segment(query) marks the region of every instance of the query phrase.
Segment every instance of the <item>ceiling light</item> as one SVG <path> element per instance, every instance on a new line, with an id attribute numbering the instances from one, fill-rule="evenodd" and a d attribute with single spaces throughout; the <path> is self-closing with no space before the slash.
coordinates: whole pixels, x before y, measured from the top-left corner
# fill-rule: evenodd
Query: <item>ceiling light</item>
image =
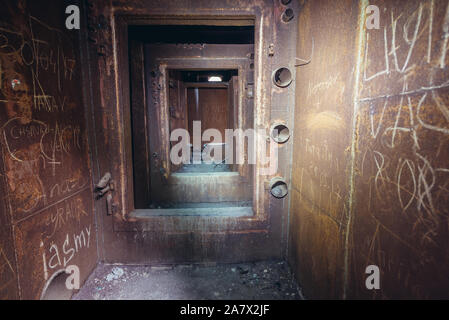
<path id="1" fill-rule="evenodd" d="M 220 76 L 209 76 L 208 79 L 209 82 L 222 82 L 222 77 Z"/>

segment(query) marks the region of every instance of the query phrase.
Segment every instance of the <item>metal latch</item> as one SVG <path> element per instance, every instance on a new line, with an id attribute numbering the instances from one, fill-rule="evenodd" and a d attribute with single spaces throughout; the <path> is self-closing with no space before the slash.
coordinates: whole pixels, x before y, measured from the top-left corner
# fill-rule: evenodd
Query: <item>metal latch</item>
<path id="1" fill-rule="evenodd" d="M 112 215 L 113 213 L 114 205 L 112 202 L 113 198 L 111 192 L 114 191 L 114 180 L 112 180 L 112 176 L 108 171 L 100 180 L 95 186 L 95 191 L 97 195 L 96 198 L 99 199 L 106 195 L 107 209 L 107 215 Z"/>

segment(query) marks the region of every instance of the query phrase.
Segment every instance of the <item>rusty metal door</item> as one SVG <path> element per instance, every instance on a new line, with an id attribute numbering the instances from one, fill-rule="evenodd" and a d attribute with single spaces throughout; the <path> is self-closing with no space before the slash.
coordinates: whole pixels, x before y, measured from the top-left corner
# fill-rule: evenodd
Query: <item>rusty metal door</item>
<path id="1" fill-rule="evenodd" d="M 288 197 L 278 198 L 270 195 L 270 180 L 283 181 L 285 191 L 290 177 L 291 139 L 279 144 L 279 165 L 275 173 L 263 174 L 264 167 L 259 160 L 254 166 L 239 166 L 237 176 L 251 198 L 251 214 L 242 216 L 197 215 L 155 215 L 144 208 L 151 196 L 149 183 L 153 178 L 150 157 L 158 157 L 160 162 L 158 179 L 170 170 L 168 147 L 155 154 L 150 152 L 153 134 L 160 141 L 169 144 L 168 126 L 170 113 L 167 105 L 163 106 L 164 113 L 148 113 L 148 117 L 163 119 L 165 124 L 162 129 L 150 125 L 145 118 L 145 104 L 167 104 L 166 100 L 150 101 L 154 92 L 166 92 L 167 81 L 166 70 L 186 68 L 186 59 L 190 69 L 238 69 L 239 80 L 234 83 L 238 88 L 238 105 L 247 107 L 239 109 L 240 128 L 257 128 L 264 131 L 263 139 L 258 140 L 257 151 L 272 140 L 271 130 L 278 122 L 291 129 L 293 125 L 294 85 L 290 85 L 295 74 L 296 17 L 290 13 L 299 11 L 297 1 L 285 2 L 267 0 L 241 1 L 188 1 L 184 0 L 156 2 L 150 0 L 132 1 L 92 1 L 93 17 L 102 23 L 93 25 L 97 35 L 98 65 L 92 70 L 94 91 L 99 93 L 95 114 L 99 144 L 100 166 L 111 171 L 116 183 L 113 218 L 102 215 L 99 219 L 104 245 L 100 253 L 103 260 L 109 262 L 152 264 L 251 261 L 265 259 L 283 259 L 286 249 L 288 214 Z M 151 70 L 155 80 L 146 82 L 150 89 L 140 84 L 146 75 L 140 67 L 144 60 L 144 48 L 135 48 L 129 33 L 130 27 L 151 26 L 191 25 L 253 27 L 254 39 L 252 51 L 248 51 L 247 43 L 240 43 L 239 54 L 230 60 L 230 51 L 216 46 L 198 44 L 181 46 L 171 43 L 156 69 Z M 289 82 L 281 83 L 273 82 L 273 73 L 280 68 L 288 69 Z M 188 50 L 195 55 L 183 60 L 168 59 L 181 49 Z M 140 79 L 139 84 L 130 86 L 130 64 Z M 132 138 L 137 134 L 149 138 L 139 144 Z M 134 93 L 142 94 L 144 103 L 135 100 Z M 145 161 L 132 163 L 136 153 Z M 133 133 L 134 123 L 141 123 L 140 129 Z M 139 53 L 130 59 L 131 50 L 135 50 Z M 136 196 L 144 200 L 136 202 Z M 247 77 L 247 72 L 255 75 Z"/>
<path id="2" fill-rule="evenodd" d="M 94 224 L 91 179 L 85 112 L 81 86 L 83 79 L 79 46 L 79 31 L 65 29 L 65 9 L 68 4 L 63 1 L 0 1 L 0 118 L 1 178 L 0 247 L 0 299 L 7 298 L 39 299 L 47 283 L 57 274 L 63 272 L 68 265 L 77 265 L 80 270 L 81 282 L 87 277 L 97 262 L 96 229 Z"/>

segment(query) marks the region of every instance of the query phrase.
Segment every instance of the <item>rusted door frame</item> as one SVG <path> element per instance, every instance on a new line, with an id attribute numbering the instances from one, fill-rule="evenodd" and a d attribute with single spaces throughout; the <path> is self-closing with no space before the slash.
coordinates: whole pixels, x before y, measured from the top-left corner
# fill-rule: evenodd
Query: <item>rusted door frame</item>
<path id="1" fill-rule="evenodd" d="M 241 93 L 239 99 L 239 110 L 241 111 L 245 108 L 246 104 L 243 98 L 243 92 L 246 70 L 245 66 L 249 60 L 245 58 L 230 58 L 227 60 L 217 60 L 213 58 L 202 58 L 201 60 L 196 58 L 175 58 L 168 56 L 163 58 L 157 58 L 158 72 L 160 75 L 155 85 L 160 89 L 157 94 L 159 103 L 156 110 L 152 111 L 149 117 L 160 119 L 155 126 L 149 126 L 149 134 L 153 141 L 153 148 L 151 153 L 156 152 L 160 158 L 166 171 L 167 179 L 169 179 L 171 173 L 171 167 L 168 163 L 170 154 L 170 144 L 169 139 L 170 135 L 169 124 L 169 119 L 168 90 L 167 86 L 168 76 L 168 70 L 175 69 L 175 70 L 188 69 L 197 70 L 202 69 L 207 70 L 212 69 L 237 69 L 239 74 L 239 88 Z M 248 178 L 248 164 L 238 165 L 239 171 L 242 177 Z M 239 115 L 239 128 L 245 127 L 245 119 L 243 119 L 243 111 Z M 151 179 L 158 181 L 159 176 L 152 175 Z M 148 104 L 151 104 L 150 98 L 148 92 L 147 97 Z M 160 140 L 156 142 L 153 140 Z"/>
<path id="2" fill-rule="evenodd" d="M 129 196 L 132 189 L 132 180 L 125 177 L 131 177 L 132 167 L 132 154 L 127 146 L 131 145 L 129 105 L 129 79 L 128 72 L 126 69 L 128 59 L 128 51 L 127 46 L 128 40 L 127 30 L 129 25 L 148 23 L 146 24 L 154 24 L 160 17 L 147 16 L 141 17 L 121 15 L 117 15 L 115 28 L 117 53 L 116 58 L 119 66 L 116 71 L 120 81 L 119 91 L 118 97 L 123 97 L 123 101 L 119 103 L 119 111 L 120 119 L 123 123 L 124 135 L 121 136 L 122 142 L 125 147 L 125 151 L 122 157 L 127 165 L 123 177 L 127 180 L 126 187 L 122 186 L 122 190 L 128 190 L 128 195 L 124 205 L 120 213 L 126 222 L 128 215 L 134 210 L 133 197 Z M 266 125 L 270 123 L 265 110 L 269 110 L 270 101 L 270 97 L 267 93 L 268 89 L 271 85 L 271 73 L 267 64 L 264 60 L 268 60 L 266 54 L 262 58 L 264 48 L 268 48 L 269 43 L 268 39 L 264 38 L 262 30 L 268 26 L 260 21 L 265 17 L 250 16 L 230 16 L 229 21 L 234 21 L 239 18 L 246 21 L 251 17 L 254 19 L 255 31 L 255 61 L 258 61 L 255 71 L 255 79 L 259 79 L 255 84 L 256 96 L 254 110 L 254 121 L 255 127 L 265 126 L 269 137 L 269 126 Z M 266 200 L 265 192 L 266 180 L 256 173 L 261 169 L 260 165 L 256 165 L 254 177 L 254 218 L 250 219 L 251 221 L 249 229 L 254 229 L 253 223 L 257 221 L 258 223 L 267 226 L 268 214 L 268 209 L 265 204 Z M 185 59 L 181 62 L 171 61 L 166 66 L 162 64 L 161 74 L 165 75 L 165 69 L 185 68 L 186 64 Z M 163 76 L 159 83 L 164 99 L 159 102 L 165 105 L 161 108 L 167 112 L 166 103 L 166 98 L 165 81 Z M 168 113 L 161 114 L 163 127 L 162 133 L 167 134 L 167 125 Z M 190 62 L 188 67 L 200 67 L 204 68 L 204 60 L 198 60 Z M 235 63 L 220 62 L 220 68 L 231 68 L 239 67 Z M 166 146 L 161 149 L 165 154 L 167 160 L 169 157 L 169 147 Z M 127 230 L 128 228 L 121 229 L 126 223 L 123 225 L 117 224 L 113 225 L 115 230 Z M 188 18 L 183 18 L 184 21 L 197 18 L 205 18 L 192 16 Z M 167 135 L 167 139 L 162 138 L 163 143 L 169 140 Z M 215 61 L 214 66 L 218 67 Z M 266 143 L 265 139 L 262 143 Z"/>
<path id="3" fill-rule="evenodd" d="M 270 179 L 276 176 L 284 177 L 289 184 L 291 148 L 289 142 L 280 146 L 280 158 L 278 171 L 272 176 L 263 176 L 259 174 L 263 168 L 259 165 L 255 167 L 254 208 L 255 215 L 237 220 L 227 217 L 209 217 L 205 219 L 197 219 L 190 217 L 173 217 L 137 219 L 129 215 L 133 209 L 132 162 L 129 156 L 131 152 L 131 133 L 129 119 L 130 108 L 127 25 L 158 24 L 184 24 L 189 21 L 196 24 L 235 25 L 248 25 L 252 19 L 255 27 L 254 78 L 254 129 L 265 129 L 266 135 L 263 144 L 268 142 L 273 121 L 282 121 L 290 126 L 293 112 L 294 85 L 284 88 L 274 88 L 272 83 L 273 67 L 289 66 L 294 80 L 294 50 L 284 50 L 283 45 L 293 49 L 296 37 L 295 18 L 288 23 L 282 22 L 282 15 L 286 7 L 277 1 L 263 0 L 256 0 L 250 3 L 209 1 L 194 3 L 182 0 L 172 2 L 156 3 L 149 1 L 137 1 L 132 5 L 119 0 L 112 3 L 102 2 L 99 8 L 111 22 L 111 30 L 105 32 L 106 44 L 105 69 L 100 76 L 100 85 L 103 95 L 102 107 L 106 110 L 105 119 L 97 119 L 98 123 L 108 123 L 104 137 L 110 147 L 107 151 L 111 156 L 111 169 L 117 184 L 115 199 L 115 213 L 112 219 L 103 219 L 107 233 L 105 237 L 123 249 L 113 251 L 108 242 L 104 243 L 106 260 L 133 263 L 149 263 L 154 262 L 148 236 L 162 230 L 172 230 L 162 241 L 175 241 L 170 239 L 184 239 L 189 234 L 198 234 L 197 238 L 224 237 L 229 240 L 218 242 L 219 247 L 226 242 L 235 257 L 221 257 L 218 246 L 208 257 L 217 261 L 246 260 L 281 258 L 285 256 L 288 218 L 288 198 L 278 199 L 271 196 L 268 189 Z M 135 250 L 131 251 L 124 249 L 130 245 L 119 239 L 130 238 L 133 234 L 139 243 L 133 244 Z M 293 2 L 288 6 L 297 9 L 297 4 Z M 251 242 L 251 234 L 257 235 Z"/>

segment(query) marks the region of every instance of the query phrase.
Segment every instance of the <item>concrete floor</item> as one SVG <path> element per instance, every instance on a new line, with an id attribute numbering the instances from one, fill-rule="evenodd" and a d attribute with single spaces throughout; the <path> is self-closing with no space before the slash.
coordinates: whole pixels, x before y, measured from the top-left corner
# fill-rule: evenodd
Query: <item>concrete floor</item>
<path id="1" fill-rule="evenodd" d="M 226 164 L 210 164 L 202 163 L 200 164 L 188 164 L 184 165 L 177 171 L 175 172 L 180 173 L 201 173 L 220 172 L 231 172 L 231 168 L 230 165 Z"/>
<path id="2" fill-rule="evenodd" d="M 257 262 L 255 263 L 216 265 L 212 266 L 180 265 L 173 267 L 156 267 L 140 266 L 106 265 L 100 264 L 95 270 L 78 293 L 73 296 L 74 300 L 94 299 L 99 300 L 219 300 L 251 300 L 255 299 L 284 300 L 300 300 L 302 296 L 300 289 L 294 281 L 286 262 Z"/>

